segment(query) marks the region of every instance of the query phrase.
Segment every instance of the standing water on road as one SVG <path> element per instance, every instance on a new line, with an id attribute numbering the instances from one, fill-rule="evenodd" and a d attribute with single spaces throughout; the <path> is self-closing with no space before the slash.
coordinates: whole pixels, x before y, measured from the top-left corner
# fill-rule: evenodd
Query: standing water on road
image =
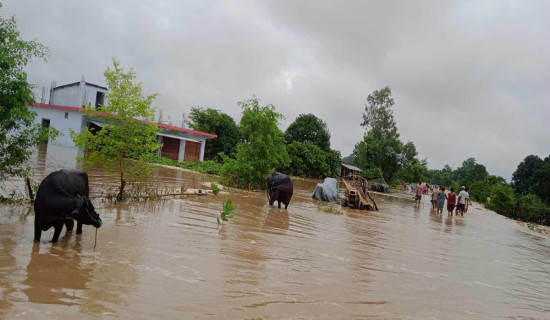
<path id="1" fill-rule="evenodd" d="M 33 212 L 26 207 L 0 205 L 0 319 L 92 318 L 103 317 L 142 319 L 180 318 L 221 318 L 225 319 L 266 318 L 333 318 L 494 319 L 549 319 L 550 308 L 550 239 L 501 216 L 474 205 L 464 217 L 438 217 L 427 200 L 416 208 L 411 200 L 376 195 L 379 212 L 344 209 L 344 215 L 332 215 L 319 210 L 311 195 L 317 181 L 295 179 L 295 193 L 287 210 L 269 207 L 265 193 L 238 191 L 205 196 L 192 196 L 165 200 L 112 205 L 98 198 L 93 201 L 104 222 L 94 248 L 95 229 L 86 225 L 82 235 L 62 232 L 59 243 L 49 244 L 54 229 L 44 232 L 41 243 L 33 244 Z M 215 177 L 159 167 L 155 173 L 156 181 L 174 187 L 196 188 L 214 181 Z M 216 221 L 224 201 L 229 197 L 236 209 L 234 218 L 219 228 Z M 96 184 L 116 182 L 116 176 L 98 171 L 89 171 L 92 193 Z M 42 177 L 59 167 L 45 163 Z"/>

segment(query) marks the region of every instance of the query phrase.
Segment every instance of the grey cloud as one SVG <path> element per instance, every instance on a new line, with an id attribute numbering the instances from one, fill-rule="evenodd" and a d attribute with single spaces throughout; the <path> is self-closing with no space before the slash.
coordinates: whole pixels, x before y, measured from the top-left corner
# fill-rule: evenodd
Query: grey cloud
<path id="1" fill-rule="evenodd" d="M 104 70 L 114 56 L 125 66 L 134 66 L 146 92 L 160 92 L 154 105 L 160 106 L 177 122 L 182 113 L 197 105 L 217 107 L 238 119 L 241 114 L 236 102 L 256 94 L 265 103 L 272 103 L 287 117 L 281 124 L 284 130 L 299 113 L 314 113 L 326 121 L 332 135 L 332 146 L 347 156 L 364 133 L 359 125 L 366 95 L 386 85 L 391 86 L 396 101 L 395 113 L 402 139 L 414 141 L 421 156 L 428 158 L 430 167 L 440 168 L 447 163 L 456 167 L 466 158 L 473 157 L 488 167 L 489 171 L 509 179 L 517 164 L 528 154 L 549 155 L 549 131 L 544 119 L 550 119 L 550 91 L 546 88 L 550 78 L 550 41 L 547 36 L 550 26 L 545 14 L 550 8 L 550 3 L 543 1 L 520 2 L 514 1 L 479 2 L 469 1 L 344 1 L 257 1 L 116 1 L 59 1 L 52 3 L 41 1 L 13 1 L 4 3 L 1 16 L 15 15 L 24 38 L 37 38 L 50 48 L 51 55 L 47 64 L 35 62 L 28 68 L 31 81 L 47 87 L 54 78 L 60 83 L 75 81 L 84 73 L 87 80 L 102 84 Z"/>

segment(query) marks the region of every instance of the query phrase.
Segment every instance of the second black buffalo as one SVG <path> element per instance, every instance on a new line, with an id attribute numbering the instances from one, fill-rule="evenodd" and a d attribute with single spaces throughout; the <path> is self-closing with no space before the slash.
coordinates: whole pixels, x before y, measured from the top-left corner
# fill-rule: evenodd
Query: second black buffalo
<path id="1" fill-rule="evenodd" d="M 275 172 L 268 176 L 267 180 L 268 186 L 268 196 L 269 204 L 272 205 L 276 201 L 278 201 L 278 208 L 281 208 L 281 203 L 285 204 L 285 210 L 289 204 L 293 194 L 293 184 L 290 176 Z"/>

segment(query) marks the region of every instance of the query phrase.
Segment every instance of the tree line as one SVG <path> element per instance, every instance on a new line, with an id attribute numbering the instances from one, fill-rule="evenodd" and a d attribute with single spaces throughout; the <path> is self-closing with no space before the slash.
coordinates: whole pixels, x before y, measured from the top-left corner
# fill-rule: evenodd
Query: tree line
<path id="1" fill-rule="evenodd" d="M 426 176 L 426 180 L 438 185 L 453 187 L 458 190 L 459 186 L 468 186 L 470 195 L 472 199 L 485 205 L 492 210 L 507 217 L 527 222 L 550 225 L 550 177 L 550 156 L 543 160 L 535 155 L 528 155 L 519 165 L 513 174 L 511 183 L 507 183 L 505 179 L 488 173 L 485 166 L 476 162 L 475 158 L 470 158 L 464 161 L 461 166 L 453 171 L 447 164 L 440 170 L 429 170 Z"/>
<path id="2" fill-rule="evenodd" d="M 321 119 L 312 114 L 300 114 L 285 132 L 279 129 L 279 121 L 284 118 L 282 114 L 276 111 L 276 106 L 269 104 L 262 107 L 259 98 L 255 97 L 239 102 L 243 114 L 238 125 L 232 117 L 214 108 L 192 108 L 189 117 L 189 125 L 192 129 L 216 134 L 219 138 L 208 140 L 205 147 L 205 159 L 217 161 L 223 163 L 221 174 L 221 182 L 226 185 L 243 188 L 247 187 L 265 189 L 265 178 L 273 169 L 294 176 L 320 178 L 337 176 L 339 171 L 340 152 L 330 148 L 330 133 L 325 122 Z"/>

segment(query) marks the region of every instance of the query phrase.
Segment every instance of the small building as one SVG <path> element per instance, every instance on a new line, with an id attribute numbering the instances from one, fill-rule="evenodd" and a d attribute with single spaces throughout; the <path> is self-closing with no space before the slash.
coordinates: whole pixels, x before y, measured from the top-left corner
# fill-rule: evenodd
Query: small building
<path id="1" fill-rule="evenodd" d="M 44 127 L 54 127 L 61 133 L 52 143 L 68 147 L 76 147 L 70 136 L 70 130 L 77 132 L 83 132 L 86 128 L 99 127 L 103 126 L 102 120 L 89 117 L 83 113 L 82 105 L 87 104 L 97 106 L 105 104 L 105 95 L 108 89 L 104 87 L 82 81 L 51 88 L 50 93 L 50 104 L 36 103 L 28 107 L 36 112 L 35 122 Z M 158 151 L 157 155 L 180 161 L 204 161 L 205 140 L 218 137 L 216 135 L 184 128 L 158 123 L 160 130 L 157 134 L 158 141 L 163 145 Z"/>
<path id="2" fill-rule="evenodd" d="M 56 86 L 54 82 L 50 90 L 49 104 L 54 105 L 75 107 L 80 108 L 86 104 L 97 107 L 105 103 L 105 98 L 108 88 L 87 82 L 86 83 L 83 77 L 80 82 L 76 82 L 58 86 Z"/>
<path id="3" fill-rule="evenodd" d="M 342 163 L 340 164 L 341 170 L 340 177 L 344 178 L 345 177 L 350 177 L 350 176 L 354 177 L 362 172 L 362 170 L 357 167 L 350 164 Z"/>

